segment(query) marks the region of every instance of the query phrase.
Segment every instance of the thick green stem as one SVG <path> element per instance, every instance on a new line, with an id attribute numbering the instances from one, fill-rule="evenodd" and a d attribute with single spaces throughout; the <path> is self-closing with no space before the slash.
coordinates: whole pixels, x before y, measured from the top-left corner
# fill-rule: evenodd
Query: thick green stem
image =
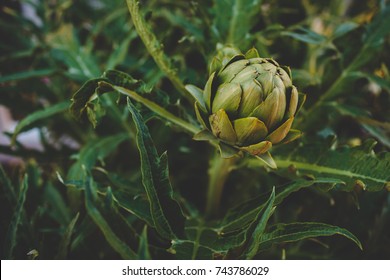
<path id="1" fill-rule="evenodd" d="M 186 89 L 180 78 L 177 75 L 177 71 L 171 67 L 171 63 L 164 53 L 162 48 L 162 44 L 158 41 L 156 37 L 147 25 L 139 10 L 139 5 L 138 1 L 134 0 L 127 0 L 128 8 L 135 28 L 137 32 L 144 44 L 149 53 L 153 58 L 156 63 L 161 70 L 168 78 L 172 83 L 177 90 L 183 94 L 188 100 L 192 102 L 194 101 L 192 96 Z"/>
<path id="2" fill-rule="evenodd" d="M 197 133 L 201 130 L 200 129 L 192 124 L 174 115 L 166 110 L 162 107 L 155 103 L 139 95 L 135 92 L 125 88 L 117 86 L 112 86 L 114 89 L 120 93 L 125 95 L 136 101 L 141 103 L 160 116 L 165 119 L 180 127 L 186 131 L 193 135 Z"/>
<path id="3" fill-rule="evenodd" d="M 229 159 L 225 159 L 220 156 L 219 153 L 215 153 L 214 158 L 210 161 L 209 176 L 209 183 L 207 196 L 206 211 L 206 216 L 209 218 L 213 218 L 217 216 L 219 211 L 221 202 L 221 198 L 223 191 L 224 186 L 232 167 L 237 159 L 236 157 L 231 158 Z"/>

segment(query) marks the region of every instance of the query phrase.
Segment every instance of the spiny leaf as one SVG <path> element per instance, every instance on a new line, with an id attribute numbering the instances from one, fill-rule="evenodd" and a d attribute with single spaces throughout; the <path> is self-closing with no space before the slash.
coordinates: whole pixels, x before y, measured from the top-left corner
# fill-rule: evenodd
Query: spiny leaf
<path id="1" fill-rule="evenodd" d="M 144 123 L 140 114 L 128 98 L 128 108 L 132 115 L 137 129 L 137 134 L 136 138 L 141 160 L 142 181 L 149 199 L 150 207 L 150 211 L 156 228 L 159 233 L 166 238 L 173 239 L 183 236 L 184 232 L 184 223 L 185 219 L 178 203 L 174 200 L 172 187 L 169 180 L 167 161 L 167 157 L 166 152 L 159 157 L 147 127 Z"/>
<path id="2" fill-rule="evenodd" d="M 355 243 L 362 250 L 362 246 L 359 240 L 351 233 L 347 230 L 336 226 L 320 223 L 315 223 L 307 222 L 303 223 L 279 224 L 273 225 L 269 232 L 263 234 L 260 240 L 259 246 L 260 250 L 266 249 L 275 244 L 286 242 L 294 242 L 305 239 L 323 236 L 341 235 L 349 239 Z"/>

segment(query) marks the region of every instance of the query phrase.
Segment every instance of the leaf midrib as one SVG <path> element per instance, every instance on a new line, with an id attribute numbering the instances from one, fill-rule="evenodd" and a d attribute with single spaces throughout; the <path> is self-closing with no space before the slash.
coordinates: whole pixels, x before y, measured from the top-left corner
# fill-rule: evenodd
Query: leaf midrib
<path id="1" fill-rule="evenodd" d="M 384 180 L 352 172 L 348 170 L 343 170 L 316 164 L 310 163 L 306 163 L 288 160 L 279 160 L 275 159 L 276 162 L 278 167 L 287 167 L 293 165 L 299 169 L 299 168 L 307 170 L 311 170 L 318 173 L 322 173 L 335 174 L 345 176 L 351 178 L 358 178 L 365 179 L 373 181 L 380 183 L 386 184 L 388 181 L 384 179 Z"/>

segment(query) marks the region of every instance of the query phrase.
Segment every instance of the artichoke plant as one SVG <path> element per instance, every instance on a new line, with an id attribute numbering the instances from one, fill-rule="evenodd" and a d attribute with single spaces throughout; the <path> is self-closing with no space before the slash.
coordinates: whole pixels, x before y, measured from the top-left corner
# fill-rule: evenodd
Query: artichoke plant
<path id="1" fill-rule="evenodd" d="M 199 140 L 214 140 L 218 142 L 223 157 L 230 157 L 243 152 L 262 157 L 269 156 L 268 150 L 274 145 L 290 142 L 300 136 L 301 132 L 291 128 L 295 116 L 298 110 L 304 102 L 305 96 L 299 93 L 297 89 L 292 83 L 291 72 L 288 67 L 281 66 L 273 59 L 259 57 L 257 50 L 253 48 L 244 55 L 230 46 L 227 52 L 222 49 L 212 62 L 210 66 L 211 73 L 203 91 L 189 84 L 187 88 L 196 98 L 195 107 L 197 118 L 205 129 L 193 137 Z M 227 54 L 231 54 L 230 59 L 226 59 Z"/>

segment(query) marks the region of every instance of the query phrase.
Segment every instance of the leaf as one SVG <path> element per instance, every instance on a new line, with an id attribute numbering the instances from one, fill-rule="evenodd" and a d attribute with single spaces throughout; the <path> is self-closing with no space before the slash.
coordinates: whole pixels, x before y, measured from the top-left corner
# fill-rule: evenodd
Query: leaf
<path id="1" fill-rule="evenodd" d="M 389 25 L 390 27 L 390 6 L 388 6 L 383 10 L 382 10 L 377 14 L 373 20 L 367 27 L 366 35 L 363 41 L 363 45 L 360 51 L 351 64 L 348 68 L 352 71 L 360 68 L 369 62 L 376 53 L 378 49 L 382 47 L 386 37 L 390 32 Z"/>
<path id="2" fill-rule="evenodd" d="M 129 34 L 129 36 L 124 39 L 114 50 L 109 57 L 105 67 L 108 69 L 112 69 L 123 62 L 125 60 L 131 41 L 133 41 L 137 33 L 133 32 Z"/>
<path id="3" fill-rule="evenodd" d="M 47 43 L 51 48 L 51 52 L 50 54 L 53 58 L 62 62 L 68 67 L 68 75 L 72 80 L 82 81 L 93 78 L 99 75 L 100 71 L 98 63 L 96 60 L 95 56 L 91 55 L 85 48 L 81 47 L 72 24 L 63 24 L 54 32 L 47 35 Z"/>
<path id="4" fill-rule="evenodd" d="M 359 71 L 355 71 L 357 72 L 352 72 L 351 75 L 355 76 L 358 78 L 365 78 L 371 82 L 376 84 L 382 88 L 383 89 L 390 93 L 390 81 L 387 79 L 382 78 L 376 75 Z"/>
<path id="5" fill-rule="evenodd" d="M 107 80 L 103 78 L 96 78 L 98 79 L 93 79 L 89 80 L 83 84 L 81 88 L 72 96 L 70 110 L 71 113 L 75 118 L 80 119 L 85 112 L 86 108 L 87 110 L 87 105 L 90 100 L 94 95 L 99 82 Z"/>
<path id="6" fill-rule="evenodd" d="M 293 31 L 284 31 L 280 34 L 291 37 L 299 41 L 310 44 L 317 44 L 315 45 L 321 44 L 326 41 L 326 37 L 323 36 L 311 30 L 306 28 L 300 27 Z"/>
<path id="7" fill-rule="evenodd" d="M 71 216 L 68 205 L 66 203 L 64 198 L 58 189 L 50 182 L 47 182 L 44 189 L 43 199 L 45 199 L 48 206 L 50 206 L 50 211 L 49 215 L 56 221 L 60 224 L 63 225 L 67 225 L 69 224 L 71 220 Z"/>
<path id="8" fill-rule="evenodd" d="M 29 176 L 25 175 L 20 190 L 17 203 L 9 226 L 5 238 L 4 259 L 12 259 L 13 257 L 14 249 L 16 245 L 17 241 L 17 235 L 18 229 L 24 210 L 24 204 L 26 200 L 26 196 L 28 188 L 28 177 Z"/>
<path id="9" fill-rule="evenodd" d="M 138 258 L 141 260 L 151 260 L 151 257 L 148 246 L 147 230 L 147 226 L 145 226 L 140 237 L 140 240 L 138 250 Z"/>
<path id="10" fill-rule="evenodd" d="M 330 236 L 338 234 L 343 236 L 353 241 L 362 251 L 362 246 L 359 240 L 351 233 L 347 230 L 336 226 L 320 223 L 304 222 L 302 223 L 280 224 L 276 224 L 271 227 L 269 232 L 262 235 L 259 246 L 260 250 L 266 249 L 275 244 L 286 242 L 295 242 L 300 240 L 322 236 Z"/>
<path id="11" fill-rule="evenodd" d="M 140 4 L 138 1 L 132 0 L 127 0 L 127 5 L 135 28 L 139 36 L 144 44 L 146 49 L 153 58 L 156 63 L 160 69 L 172 83 L 177 90 L 185 97 L 190 101 L 193 101 L 190 93 L 186 90 L 184 85 L 182 81 L 177 74 L 177 70 L 173 68 L 171 61 L 166 55 L 163 50 L 163 46 L 158 40 L 145 20 L 142 12 L 139 8 Z"/>
<path id="12" fill-rule="evenodd" d="M 151 226 L 154 226 L 154 222 L 151 215 L 150 211 L 149 202 L 145 196 L 140 194 L 135 196 L 127 193 L 123 191 L 114 189 L 113 192 L 114 199 L 118 204 L 118 206 L 129 212 L 133 214 L 144 221 Z"/>
<path id="13" fill-rule="evenodd" d="M 34 112 L 29 115 L 19 122 L 14 131 L 13 134 L 11 141 L 11 145 L 15 145 L 18 134 L 22 132 L 26 128 L 35 122 L 52 116 L 65 111 L 69 106 L 69 101 L 64 101 L 66 102 L 59 103 L 39 111 Z"/>
<path id="14" fill-rule="evenodd" d="M 213 254 L 214 256 L 215 251 L 210 248 L 206 246 L 201 245 L 197 245 L 194 241 L 190 240 L 174 240 L 171 247 L 168 251 L 176 256 L 176 259 L 181 260 L 208 260 L 213 259 Z M 193 254 L 194 250 L 196 252 L 194 256 Z M 196 247 L 196 250 L 193 249 Z"/>
<path id="15" fill-rule="evenodd" d="M 137 254 L 124 242 L 118 238 L 100 212 L 96 207 L 94 202 L 94 198 L 96 195 L 96 191 L 94 185 L 94 183 L 90 177 L 85 187 L 85 204 L 88 214 L 99 228 L 103 234 L 105 238 L 112 248 L 124 259 L 133 259 L 133 260 L 138 258 Z"/>
<path id="16" fill-rule="evenodd" d="M 333 39 L 340 37 L 352 31 L 359 27 L 359 26 L 357 23 L 353 22 L 344 22 L 336 27 L 333 33 Z"/>
<path id="17" fill-rule="evenodd" d="M 184 235 L 184 226 L 185 218 L 179 205 L 173 197 L 173 191 L 169 179 L 167 161 L 167 155 L 165 152 L 159 157 L 147 127 L 144 123 L 141 116 L 128 97 L 128 108 L 132 115 L 137 131 L 137 145 L 140 153 L 141 163 L 142 181 L 149 199 L 150 207 L 150 211 L 157 231 L 164 237 L 168 239 L 175 239 Z"/>
<path id="18" fill-rule="evenodd" d="M 115 70 L 106 70 L 100 78 L 91 79 L 84 83 L 80 89 L 74 93 L 71 99 L 72 103 L 70 107 L 70 111 L 73 116 L 78 119 L 82 118 L 86 114 L 94 114 L 96 109 L 99 109 L 94 102 L 94 100 L 103 94 L 109 92 L 113 92 L 113 85 L 117 86 L 124 87 L 128 89 L 133 90 L 139 87 L 143 86 L 142 81 L 134 79 L 129 75 L 123 72 Z M 95 116 L 93 115 L 88 117 L 91 121 Z"/>
<path id="19" fill-rule="evenodd" d="M 259 242 L 264 232 L 269 219 L 273 211 L 273 207 L 275 199 L 275 188 L 273 188 L 271 195 L 268 200 L 258 214 L 255 220 L 251 224 L 246 232 L 245 251 L 243 255 L 246 259 L 252 259 L 256 254 L 259 248 Z"/>
<path id="20" fill-rule="evenodd" d="M 79 217 L 79 213 L 76 214 L 76 215 L 69 224 L 63 236 L 59 246 L 58 255 L 57 253 L 56 259 L 63 260 L 67 258 L 69 245 L 70 245 L 72 234 L 77 221 Z"/>
<path id="21" fill-rule="evenodd" d="M 224 1 L 214 1 L 214 10 L 216 14 L 214 24 L 214 31 L 217 31 L 218 40 L 227 43 L 238 46 L 243 49 L 249 48 L 244 43 L 250 40 L 245 40 L 249 35 L 252 28 L 257 22 L 259 20 L 259 16 L 262 0 L 226 0 Z"/>
<path id="22" fill-rule="evenodd" d="M 12 81 L 16 81 L 26 79 L 43 77 L 50 76 L 56 73 L 56 69 L 41 69 L 37 70 L 31 70 L 22 72 L 18 72 L 11 74 L 6 75 L 2 75 L 0 78 L 0 84 Z"/>
<path id="23" fill-rule="evenodd" d="M 4 192 L 7 198 L 11 204 L 13 204 L 17 202 L 17 196 L 15 192 L 14 188 L 11 183 L 1 164 L 0 165 L 0 182 L 3 187 Z"/>
<path id="24" fill-rule="evenodd" d="M 85 166 L 86 170 L 90 170 L 95 164 L 98 159 L 102 159 L 116 149 L 120 143 L 121 143 L 129 137 L 127 133 L 121 133 L 119 134 L 102 138 L 91 141 L 84 146 L 81 150 L 77 157 L 77 162 L 72 165 L 68 173 L 67 178 L 69 180 L 79 180 L 83 178 L 82 166 Z"/>
<path id="25" fill-rule="evenodd" d="M 379 191 L 390 185 L 390 173 L 388 172 L 390 164 L 390 153 L 384 152 L 376 155 L 373 150 L 376 142 L 372 140 L 368 140 L 362 146 L 352 147 L 341 147 L 337 149 L 332 149 L 323 142 L 314 142 L 307 143 L 292 150 L 278 150 L 279 153 L 274 153 L 276 163 L 280 169 L 285 168 L 294 168 L 302 175 L 316 178 L 323 177 L 337 179 L 343 182 L 342 184 L 337 184 L 337 190 L 350 191 L 362 182 L 366 191 Z M 249 166 L 260 166 L 255 161 L 250 160 Z"/>
<path id="26" fill-rule="evenodd" d="M 267 200 L 270 196 L 270 193 L 266 193 L 250 200 L 230 210 L 225 217 L 220 226 L 216 230 L 221 233 L 226 235 L 233 231 L 241 230 L 254 220 L 259 212 L 264 206 Z M 316 183 L 323 184 L 334 183 L 334 180 L 320 179 L 314 180 L 300 180 L 291 183 L 287 185 L 276 188 L 277 193 L 275 197 L 274 205 L 276 206 L 283 202 L 283 200 L 291 194 L 300 190 L 300 189 L 309 187 Z M 250 164 L 251 163 L 256 160 L 251 160 Z"/>

